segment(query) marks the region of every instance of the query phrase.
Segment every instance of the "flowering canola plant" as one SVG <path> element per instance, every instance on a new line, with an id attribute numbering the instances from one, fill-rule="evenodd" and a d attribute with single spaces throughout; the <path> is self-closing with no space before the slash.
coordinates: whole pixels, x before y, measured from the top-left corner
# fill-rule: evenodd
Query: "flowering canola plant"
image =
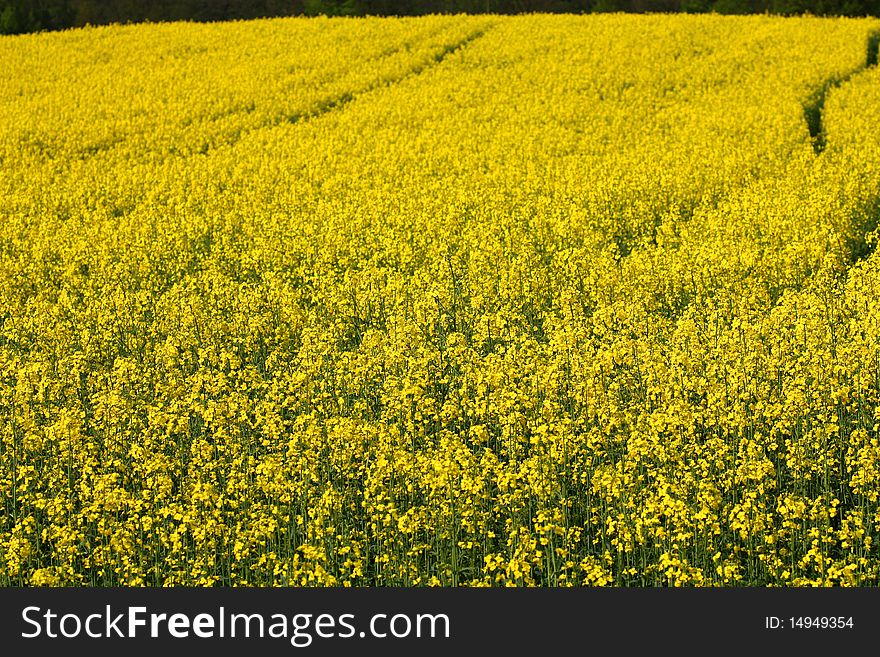
<path id="1" fill-rule="evenodd" d="M 698 16 L 529 16 L 282 19 L 235 23 L 120 26 L 0 38 L 0 274 L 0 585 L 600 586 L 879 585 L 880 572 L 880 262 L 874 252 L 880 204 L 880 20 Z"/>

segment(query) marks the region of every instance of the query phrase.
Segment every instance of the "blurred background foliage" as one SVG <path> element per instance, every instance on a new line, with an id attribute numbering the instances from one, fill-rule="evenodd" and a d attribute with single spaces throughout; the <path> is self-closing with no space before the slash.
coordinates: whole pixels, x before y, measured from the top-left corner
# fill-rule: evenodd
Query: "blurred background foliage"
<path id="1" fill-rule="evenodd" d="M 564 12 L 579 13 L 602 12 L 712 12 L 734 14 L 765 13 L 861 16 L 868 15 L 880 16 L 880 0 L 0 0 L 0 34 L 12 34 L 97 24 L 176 20 L 213 21 L 295 15 L 416 15 L 438 13 L 493 13 Z"/>

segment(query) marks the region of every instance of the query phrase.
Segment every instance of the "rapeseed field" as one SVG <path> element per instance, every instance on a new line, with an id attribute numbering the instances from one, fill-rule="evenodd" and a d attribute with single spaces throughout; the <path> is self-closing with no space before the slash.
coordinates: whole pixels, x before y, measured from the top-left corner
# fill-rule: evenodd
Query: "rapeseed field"
<path id="1" fill-rule="evenodd" d="M 278 20 L 115 26 L 0 38 L 0 566 L 1 585 L 170 586 L 782 586 L 880 586 L 880 261 L 874 253 L 880 209 L 880 20 L 701 16 L 531 15 Z"/>

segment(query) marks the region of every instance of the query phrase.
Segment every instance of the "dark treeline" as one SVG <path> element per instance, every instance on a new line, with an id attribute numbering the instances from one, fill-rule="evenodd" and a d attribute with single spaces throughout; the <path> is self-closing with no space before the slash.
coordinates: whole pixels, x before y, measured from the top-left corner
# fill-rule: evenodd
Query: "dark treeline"
<path id="1" fill-rule="evenodd" d="M 55 29 L 93 24 L 180 20 L 209 21 L 295 15 L 416 15 L 434 13 L 488 13 L 563 12 L 579 13 L 620 11 L 631 12 L 711 12 L 738 14 L 759 13 L 863 16 L 880 14 L 880 0 L 0 0 L 0 35 Z"/>

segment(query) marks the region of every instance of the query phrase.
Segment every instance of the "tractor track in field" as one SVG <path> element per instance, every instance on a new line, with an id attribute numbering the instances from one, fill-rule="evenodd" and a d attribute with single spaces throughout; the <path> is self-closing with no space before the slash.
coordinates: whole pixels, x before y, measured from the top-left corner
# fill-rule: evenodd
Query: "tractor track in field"
<path id="1" fill-rule="evenodd" d="M 249 135 L 285 124 L 303 124 L 320 118 L 341 109 L 357 100 L 361 97 L 374 91 L 394 86 L 436 67 L 450 56 L 462 50 L 485 35 L 495 24 L 491 23 L 457 40 L 444 46 L 436 53 L 416 63 L 410 68 L 392 77 L 375 80 L 360 88 L 343 92 L 323 99 L 308 109 L 285 115 L 278 116 L 260 125 L 244 130 L 201 151 L 202 156 L 216 149 L 234 147 Z M 392 55 L 396 50 L 388 52 Z"/>
<path id="2" fill-rule="evenodd" d="M 287 122 L 292 123 L 315 119 L 355 101 L 358 97 L 376 90 L 393 86 L 401 83 L 439 65 L 451 55 L 463 49 L 486 34 L 495 24 L 491 24 L 441 48 L 439 52 L 424 60 L 402 73 L 389 79 L 378 80 L 360 89 L 343 93 L 320 102 L 316 108 L 286 117 Z"/>
<path id="3" fill-rule="evenodd" d="M 287 124 L 298 124 L 320 118 L 353 102 L 362 96 L 378 90 L 396 85 L 436 67 L 449 57 L 465 48 L 482 37 L 496 25 L 490 23 L 448 44 L 441 46 L 439 50 L 413 63 L 411 67 L 392 76 L 374 80 L 361 87 L 332 95 L 316 102 L 313 106 L 296 112 L 268 117 L 262 123 L 234 131 L 212 143 L 207 143 L 195 151 L 182 153 L 186 157 L 194 155 L 207 155 L 218 149 L 233 147 L 248 136 L 265 129 Z M 208 121 L 226 118 L 235 114 L 248 113 L 254 111 L 254 102 L 248 102 L 212 116 L 195 118 L 194 121 Z M 98 144 L 85 148 L 80 155 L 80 159 L 87 160 L 102 152 L 107 151 L 126 141 L 127 137 L 122 137 L 105 144 Z M 372 61 L 393 55 L 401 50 L 399 46 L 383 53 Z M 35 141 L 34 149 L 46 149 L 41 143 Z M 435 36 L 436 32 L 428 36 Z"/>
<path id="4" fill-rule="evenodd" d="M 803 110 L 804 118 L 808 128 L 814 152 L 817 156 L 823 153 L 827 144 L 827 138 L 824 125 L 823 111 L 828 94 L 834 89 L 838 88 L 859 74 L 877 65 L 878 61 L 878 48 L 880 48 L 880 31 L 869 34 L 866 49 L 865 63 L 844 76 L 830 78 L 823 83 L 811 100 L 804 105 Z"/>

